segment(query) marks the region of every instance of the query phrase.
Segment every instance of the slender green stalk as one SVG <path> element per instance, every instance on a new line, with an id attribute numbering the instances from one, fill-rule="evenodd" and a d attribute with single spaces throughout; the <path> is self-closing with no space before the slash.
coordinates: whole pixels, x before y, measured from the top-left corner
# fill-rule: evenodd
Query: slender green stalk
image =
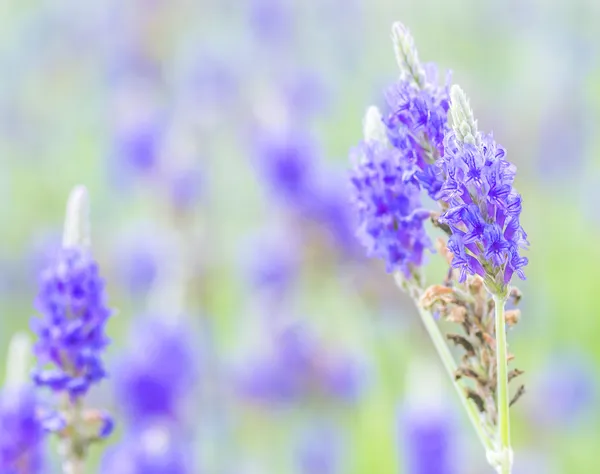
<path id="1" fill-rule="evenodd" d="M 497 401 L 498 423 L 498 436 L 500 460 L 499 474 L 510 474 L 512 466 L 512 453 L 510 439 L 509 393 L 508 389 L 507 362 L 507 350 L 505 324 L 505 306 L 506 298 L 498 295 L 493 295 L 495 307 L 496 357 L 497 355 Z"/>
<path id="2" fill-rule="evenodd" d="M 483 446 L 487 455 L 494 452 L 494 447 L 491 436 L 486 430 L 484 426 L 477 407 L 472 401 L 467 398 L 462 386 L 458 382 L 455 377 L 456 372 L 458 368 L 445 340 L 431 312 L 422 308 L 419 302 L 422 290 L 415 284 L 411 284 L 403 280 L 401 276 L 396 275 L 396 282 L 401 289 L 409 289 L 409 293 L 413 299 L 426 330 L 458 395 L 461 402 L 474 429 L 476 434 Z"/>
<path id="3" fill-rule="evenodd" d="M 475 404 L 469 400 L 466 396 L 462 386 L 456 381 L 455 376 L 457 366 L 445 340 L 433 316 L 430 312 L 423 309 L 417 303 L 417 307 L 423 323 L 430 337 L 455 389 L 472 425 L 486 452 L 493 451 L 493 446 L 490 439 L 483 426 L 479 412 Z"/>

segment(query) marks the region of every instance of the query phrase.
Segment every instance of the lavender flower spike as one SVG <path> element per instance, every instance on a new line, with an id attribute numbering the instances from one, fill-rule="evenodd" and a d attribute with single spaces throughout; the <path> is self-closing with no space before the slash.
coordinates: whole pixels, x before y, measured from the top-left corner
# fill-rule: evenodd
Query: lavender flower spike
<path id="1" fill-rule="evenodd" d="M 405 162 L 402 152 L 391 145 L 385 134 L 385 128 L 378 110 L 374 107 L 369 107 L 364 121 L 365 139 L 353 152 L 354 168 L 351 179 L 352 191 L 352 199 L 358 212 L 359 227 L 357 234 L 370 255 L 384 259 L 388 272 L 401 271 L 408 279 L 422 263 L 424 250 L 432 246 L 422 222 L 429 217 L 430 212 L 422 208 L 418 184 L 404 180 L 410 166 Z"/>
<path id="2" fill-rule="evenodd" d="M 452 234 L 448 243 L 449 250 L 453 253 L 452 266 L 460 269 L 462 282 L 466 277 L 466 273 L 479 274 L 493 298 L 495 310 L 497 435 L 495 451 L 488 453 L 489 460 L 499 474 L 511 474 L 513 456 L 510 440 L 510 428 L 505 305 L 508 294 L 508 286 L 515 271 L 524 280 L 523 268 L 528 262 L 527 258 L 520 256 L 519 249 L 528 246 L 526 235 L 520 224 L 521 197 L 513 188 L 515 167 L 505 159 L 505 150 L 494 141 L 492 135 L 484 136 L 477 131 L 476 124 L 464 92 L 455 84 L 451 91 L 451 103 L 450 112 L 453 118 L 453 131 L 447 135 L 442 166 L 445 181 L 442 190 L 442 198 L 449 206 L 439 220 L 448 225 Z"/>
<path id="3" fill-rule="evenodd" d="M 461 270 L 461 281 L 465 280 L 467 274 L 478 274 L 483 278 L 490 293 L 506 296 L 507 286 L 515 271 L 521 279 L 525 278 L 522 268 L 527 265 L 528 259 L 519 255 L 519 249 L 527 247 L 526 234 L 520 224 L 521 196 L 513 188 L 516 167 L 505 159 L 505 150 L 495 142 L 491 135 L 485 136 L 478 132 L 465 93 L 456 85 L 452 86 L 450 114 L 453 118 L 453 131 L 447 134 L 445 141 L 445 154 L 440 164 L 445 178 L 440 197 L 448 207 L 439 221 L 448 225 L 452 232 L 448 247 L 454 255 L 452 266 Z"/>
<path id="4" fill-rule="evenodd" d="M 89 224 L 89 200 L 86 188 L 80 185 L 72 191 L 68 203 L 63 242 L 63 246 L 56 259 L 41 275 L 39 292 L 35 305 L 42 317 L 33 321 L 34 328 L 39 337 L 35 350 L 40 365 L 33 373 L 33 379 L 36 385 L 51 389 L 60 401 L 58 409 L 47 414 L 44 421 L 45 429 L 58 435 L 64 460 L 63 467 L 65 474 L 78 474 L 84 472 L 84 463 L 89 446 L 110 434 L 113 426 L 111 418 L 103 412 L 84 409 L 84 399 L 90 387 L 107 377 L 101 357 L 108 342 L 104 329 L 111 312 L 105 304 L 104 284 L 99 274 L 98 267 L 89 250 L 90 239 Z"/>

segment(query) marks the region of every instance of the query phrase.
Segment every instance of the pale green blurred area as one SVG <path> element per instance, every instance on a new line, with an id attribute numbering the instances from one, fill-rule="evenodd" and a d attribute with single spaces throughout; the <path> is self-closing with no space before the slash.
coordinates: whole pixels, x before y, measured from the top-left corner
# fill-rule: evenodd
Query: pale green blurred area
<path id="1" fill-rule="evenodd" d="M 278 214 L 268 204 L 243 144 L 244 118 L 251 116 L 274 80 L 265 64 L 285 69 L 281 58 L 253 60 L 242 2 L 176 0 L 119 2 L 9 1 L 0 5 L 0 253 L 0 276 L 7 281 L 0 300 L 0 353 L 4 352 L 12 332 L 28 328 L 35 291 L 35 275 L 28 271 L 33 245 L 47 235 L 60 233 L 67 194 L 75 184 L 86 183 L 92 198 L 93 247 L 105 272 L 111 304 L 119 310 L 109 328 L 115 343 L 108 358 L 116 357 L 125 340 L 130 319 L 146 311 L 147 302 L 134 300 L 118 287 L 115 280 L 118 236 L 145 223 L 176 228 L 180 223 L 161 202 L 164 196 L 142 181 L 126 192 L 115 188 L 107 163 L 111 136 L 110 88 L 106 88 L 103 51 L 111 36 L 113 20 L 106 21 L 105 11 L 128 16 L 134 34 L 170 75 L 182 50 L 212 51 L 234 66 L 240 82 L 239 95 L 224 119 L 218 116 L 197 133 L 194 144 L 206 173 L 206 196 L 195 212 L 188 242 L 207 269 L 192 301 L 192 313 L 203 313 L 213 326 L 218 347 L 226 361 L 244 342 L 256 312 L 239 267 L 245 241 Z M 522 222 L 531 243 L 526 282 L 518 283 L 524 294 L 522 322 L 509 333 L 510 348 L 528 385 L 553 357 L 575 352 L 588 359 L 596 376 L 600 369 L 600 268 L 599 223 L 600 145 L 596 131 L 600 109 L 599 4 L 591 1 L 383 1 L 355 0 L 346 8 L 341 0 L 295 2 L 298 41 L 285 60 L 323 75 L 329 91 L 329 105 L 311 126 L 324 142 L 329 160 L 343 171 L 350 148 L 361 139 L 362 115 L 369 104 L 382 102 L 381 90 L 398 75 L 389 33 L 392 21 L 400 20 L 412 30 L 422 61 L 433 61 L 467 92 L 481 130 L 492 131 L 519 169 L 516 185 L 524 197 Z M 298 291 L 296 313 L 310 315 L 321 332 L 361 353 L 373 368 L 369 385 L 360 404 L 329 415 L 340 419 L 352 443 L 350 473 L 402 473 L 396 432 L 398 411 L 404 397 L 406 372 L 412 358 L 434 355 L 410 305 L 401 299 L 396 314 L 378 314 L 344 279 L 325 270 L 321 274 L 308 269 Z M 551 430 L 531 422 L 527 411 L 556 394 L 532 392 L 514 407 L 513 436 L 518 467 L 520 455 L 545 458 L 544 466 L 517 473 L 592 473 L 596 468 L 600 429 L 597 396 L 583 419 Z M 287 449 L 285 433 L 297 423 L 264 413 L 236 413 L 241 418 L 230 447 L 235 455 L 253 450 L 260 460 Z M 460 441 L 465 466 L 460 474 L 490 473 L 448 382 L 444 393 L 465 428 Z M 211 439 L 201 449 L 214 458 L 229 458 L 228 446 Z M 432 256 L 431 282 L 444 273 L 438 256 Z M 324 21 L 319 9 L 332 4 L 328 21 Z M 84 31 L 102 28 L 99 38 Z M 164 101 L 173 100 L 173 81 Z M 562 144 L 575 134 L 574 143 Z M 281 466 L 269 472 L 285 472 Z"/>

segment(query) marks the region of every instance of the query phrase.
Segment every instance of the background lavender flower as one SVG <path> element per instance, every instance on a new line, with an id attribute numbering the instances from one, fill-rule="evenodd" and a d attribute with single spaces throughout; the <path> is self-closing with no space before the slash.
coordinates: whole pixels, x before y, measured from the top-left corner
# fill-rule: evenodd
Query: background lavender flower
<path id="1" fill-rule="evenodd" d="M 297 454 L 298 471 L 302 474 L 333 474 L 341 471 L 342 452 L 341 431 L 331 426 L 318 424 L 307 429 L 301 435 L 298 441 Z"/>
<path id="2" fill-rule="evenodd" d="M 311 200 L 314 193 L 317 176 L 316 166 L 318 151 L 313 139 L 309 136 L 300 131 L 264 131 L 256 134 L 254 151 L 259 170 L 265 183 L 271 191 L 273 200 L 281 200 L 288 205 L 292 205 L 299 209 L 304 210 Z"/>
<path id="3" fill-rule="evenodd" d="M 457 472 L 457 432 L 450 407 L 442 399 L 441 377 L 436 366 L 432 365 L 430 361 L 416 360 L 409 368 L 407 379 L 408 396 L 399 418 L 399 435 L 404 461 L 404 473 L 409 474 L 449 474 Z"/>
<path id="4" fill-rule="evenodd" d="M 258 402 L 286 404 L 308 398 L 325 401 L 331 400 L 354 401 L 360 393 L 362 382 L 362 370 L 354 360 L 347 356 L 322 346 L 312 333 L 302 323 L 285 327 L 273 335 L 269 352 L 261 357 L 250 361 L 242 367 L 236 382 L 239 394 L 249 400 Z"/>
<path id="5" fill-rule="evenodd" d="M 184 439 L 176 437 L 167 429 L 160 425 L 151 425 L 126 434 L 124 439 L 116 446 L 107 452 L 100 469 L 101 474 L 189 474 L 193 472 L 189 450 Z"/>
<path id="6" fill-rule="evenodd" d="M 183 406 L 193 391 L 198 380 L 199 372 L 198 351 L 193 348 L 193 333 L 184 324 L 153 316 L 140 318 L 131 333 L 131 350 L 121 358 L 115 368 L 115 385 L 117 400 L 128 423 L 133 427 L 142 426 L 155 419 L 162 423 L 185 424 L 183 417 Z"/>
<path id="7" fill-rule="evenodd" d="M 464 94 L 458 86 L 452 86 L 452 110 L 454 131 L 447 135 L 442 167 L 445 178 L 440 197 L 449 206 L 439 220 L 451 227 L 452 235 L 447 245 L 454 255 L 452 266 L 460 271 L 460 280 L 464 281 L 467 274 L 477 274 L 488 278 L 488 282 L 501 289 L 509 283 L 514 272 L 524 279 L 523 267 L 528 264 L 528 259 L 519 255 L 520 248 L 528 246 L 526 235 L 520 224 L 521 196 L 513 188 L 516 167 L 505 159 L 505 150 L 495 142 L 492 136 L 484 136 L 477 131 L 474 119 Z"/>
<path id="8" fill-rule="evenodd" d="M 572 428 L 578 424 L 589 422 L 592 414 L 597 411 L 598 383 L 594 376 L 597 370 L 592 361 L 587 359 L 580 351 L 562 349 L 556 352 L 535 374 L 529 387 L 530 395 L 526 402 L 528 416 L 534 421 L 537 426 L 545 430 L 551 429 L 560 430 Z"/>
<path id="9" fill-rule="evenodd" d="M 28 375 L 31 356 L 31 341 L 26 333 L 16 333 L 11 338 L 7 355 L 6 374 L 5 382 L 0 393 L 0 472 L 8 474 L 36 474 L 41 472 L 44 464 L 42 454 L 44 435 L 40 415 L 40 406 L 32 385 L 27 379 Z"/>
<path id="10" fill-rule="evenodd" d="M 43 463 L 42 456 L 42 448 L 43 432 L 38 413 L 38 403 L 31 386 L 5 387 L 0 393 L 0 471 L 4 474 L 36 474 L 42 472 Z"/>
<path id="11" fill-rule="evenodd" d="M 35 304 L 43 319 L 34 321 L 35 330 L 39 337 L 36 347 L 36 353 L 42 366 L 47 363 L 54 365 L 52 369 L 38 368 L 33 375 L 37 385 L 47 387 L 57 392 L 66 392 L 74 399 L 85 395 L 91 385 L 100 381 L 106 374 L 101 358 L 102 353 L 108 342 L 104 331 L 107 320 L 111 313 L 105 303 L 104 284 L 99 274 L 98 266 L 85 248 L 65 248 L 59 254 L 53 264 L 42 273 L 40 281 L 40 290 Z"/>

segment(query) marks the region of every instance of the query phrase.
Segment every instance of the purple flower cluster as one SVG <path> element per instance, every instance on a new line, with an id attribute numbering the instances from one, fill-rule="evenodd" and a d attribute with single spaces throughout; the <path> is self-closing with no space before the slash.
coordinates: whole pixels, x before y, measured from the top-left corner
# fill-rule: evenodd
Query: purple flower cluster
<path id="1" fill-rule="evenodd" d="M 249 399 L 274 403 L 287 403 L 311 397 L 352 401 L 359 395 L 362 379 L 360 370 L 356 362 L 345 356 L 337 354 L 320 346 L 318 341 L 303 326 L 295 325 L 286 328 L 275 336 L 272 351 L 267 357 L 256 361 L 245 367 L 237 382 L 240 393 Z"/>
<path id="2" fill-rule="evenodd" d="M 142 318 L 140 323 L 132 333 L 136 336 L 132 342 L 134 349 L 120 361 L 115 373 L 115 382 L 117 398 L 130 424 L 135 427 L 146 424 L 151 420 L 159 419 L 163 422 L 180 420 L 181 404 L 198 379 L 197 358 L 188 329 L 175 323 L 171 324 L 158 318 Z"/>
<path id="3" fill-rule="evenodd" d="M 440 221 L 450 226 L 452 234 L 447 246 L 454 255 L 452 266 L 460 271 L 460 281 L 464 281 L 467 273 L 492 278 L 495 284 L 503 287 L 508 284 L 515 271 L 521 279 L 525 278 L 522 268 L 528 263 L 528 259 L 519 255 L 519 249 L 527 246 L 526 234 L 520 224 L 520 218 L 522 198 L 512 187 L 515 175 L 515 167 L 505 159 L 505 150 L 494 141 L 493 137 L 479 134 L 475 143 L 461 143 L 453 131 L 446 137 L 445 154 L 440 163 L 445 177 L 444 185 L 441 191 L 441 199 L 448 204 L 448 208 L 441 217 Z"/>
<path id="4" fill-rule="evenodd" d="M 365 140 L 354 152 L 355 167 L 352 177 L 352 199 L 358 212 L 359 226 L 358 235 L 370 255 L 381 258 L 385 261 L 388 272 L 402 271 L 409 278 L 413 268 L 422 265 L 423 251 L 431 245 L 422 223 L 431 214 L 421 208 L 421 189 L 425 190 L 432 199 L 439 200 L 443 182 L 442 170 L 435 163 L 444 153 L 444 137 L 449 129 L 447 118 L 449 107 L 449 95 L 448 80 L 445 86 L 439 86 L 437 68 L 431 63 L 424 68 L 419 64 L 411 37 L 403 27 L 395 24 L 394 31 L 398 44 L 402 74 L 400 80 L 389 88 L 385 93 L 387 108 L 382 118 L 374 107 L 369 110 L 365 122 Z"/>
<path id="5" fill-rule="evenodd" d="M 358 236 L 370 255 L 385 260 L 388 273 L 399 270 L 409 277 L 413 266 L 419 267 L 422 263 L 424 250 L 430 247 L 431 243 L 423 226 L 423 221 L 429 217 L 430 212 L 422 208 L 419 186 L 414 182 L 404 180 L 407 168 L 405 158 L 400 150 L 373 141 L 364 143 L 355 151 L 357 164 L 351 179 L 353 203 L 358 213 L 359 225 Z"/>
<path id="6" fill-rule="evenodd" d="M 100 473 L 105 474 L 187 474 L 193 472 L 191 467 L 189 450 L 181 440 L 175 439 L 169 431 L 159 426 L 148 428 L 140 432 L 136 432 L 134 436 L 130 435 L 125 437 L 117 446 L 107 453 L 100 468 Z"/>
<path id="7" fill-rule="evenodd" d="M 383 121 L 386 127 L 389 141 L 392 146 L 400 151 L 404 163 L 403 176 L 404 181 L 413 181 L 426 190 L 431 199 L 438 200 L 443 181 L 442 173 L 433 163 L 444 154 L 444 136 L 449 130 L 447 117 L 449 108 L 449 74 L 444 88 L 438 85 L 438 75 L 436 65 L 428 64 L 425 69 L 425 85 L 422 89 L 410 78 L 402 79 L 390 87 L 385 94 L 388 112 L 384 116 Z"/>
<path id="8" fill-rule="evenodd" d="M 37 404 L 33 391 L 29 387 L 4 389 L 0 395 L 0 472 L 4 474 L 14 474 L 25 473 L 34 474 L 41 472 L 42 462 L 41 444 L 43 436 L 43 431 L 36 412 Z"/>
<path id="9" fill-rule="evenodd" d="M 352 217 L 347 208 L 346 192 L 340 184 L 339 174 L 321 165 L 319 146 L 308 133 L 295 130 L 277 133 L 264 131 L 255 134 L 253 147 L 260 176 L 270 189 L 274 199 L 284 204 L 293 214 L 304 222 L 315 224 L 332 240 L 336 248 L 347 254 L 352 254 L 355 250 L 352 234 Z"/>
<path id="10" fill-rule="evenodd" d="M 456 472 L 453 453 L 455 435 L 451 421 L 446 417 L 436 414 L 430 415 L 420 412 L 407 414 L 402 421 L 401 435 L 404 448 L 406 471 L 411 474 L 450 474 Z"/>
<path id="11" fill-rule="evenodd" d="M 91 385 L 100 381 L 106 374 L 101 358 L 101 353 L 108 343 L 104 330 L 107 320 L 111 313 L 105 302 L 104 284 L 99 274 L 98 266 L 88 251 L 82 248 L 65 248 L 60 253 L 54 263 L 42 273 L 36 306 L 43 318 L 34 321 L 34 328 L 39 337 L 36 347 L 36 353 L 42 366 L 48 364 L 54 365 L 52 369 L 38 368 L 34 373 L 34 380 L 37 385 L 49 387 L 54 391 L 68 393 L 72 400 L 85 395 Z"/>

